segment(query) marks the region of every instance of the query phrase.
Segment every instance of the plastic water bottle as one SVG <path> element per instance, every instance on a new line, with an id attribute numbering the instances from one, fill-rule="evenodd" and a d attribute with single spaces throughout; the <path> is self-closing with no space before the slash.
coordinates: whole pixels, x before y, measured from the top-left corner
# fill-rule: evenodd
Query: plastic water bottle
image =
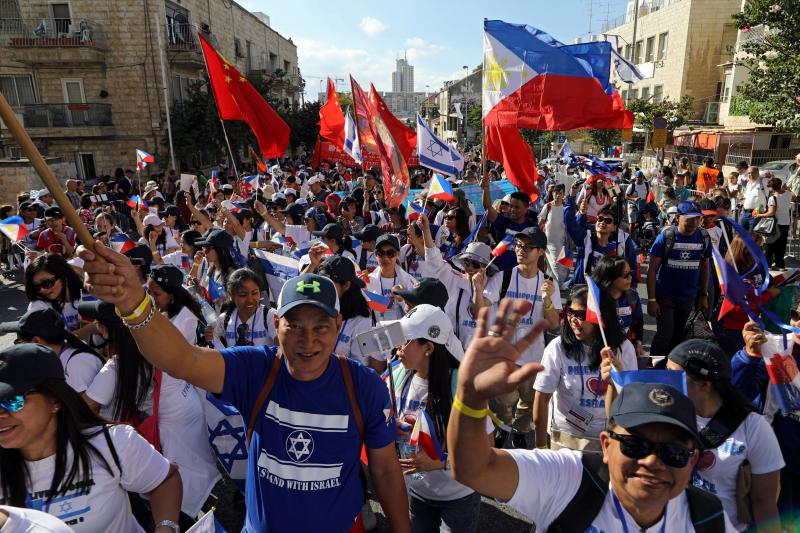
<path id="1" fill-rule="evenodd" d="M 398 446 L 401 458 L 408 458 L 413 456 L 418 453 L 419 449 L 418 444 L 412 445 L 410 443 L 410 434 L 412 431 L 418 415 L 412 414 L 406 414 L 403 419 L 405 423 L 409 425 L 409 434 L 401 438 L 398 444 Z M 416 480 L 422 480 L 425 476 L 425 472 L 418 472 L 409 475 L 410 478 Z"/>
<path id="2" fill-rule="evenodd" d="M 218 319 L 218 315 L 213 306 L 210 305 L 197 287 L 193 287 L 188 290 L 193 294 L 195 299 L 200 305 L 202 314 L 206 325 L 214 325 Z M 208 345 L 213 348 L 213 342 Z"/>

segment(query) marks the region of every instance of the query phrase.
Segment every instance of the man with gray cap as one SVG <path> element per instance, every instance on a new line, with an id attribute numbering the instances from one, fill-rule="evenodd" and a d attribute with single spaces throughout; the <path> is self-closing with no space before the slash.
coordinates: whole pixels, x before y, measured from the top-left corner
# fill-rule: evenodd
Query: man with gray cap
<path id="1" fill-rule="evenodd" d="M 735 532 L 717 497 L 689 485 L 701 448 L 692 401 L 671 386 L 651 383 L 633 383 L 626 386 L 612 404 L 607 430 L 600 433 L 602 453 L 540 450 L 503 450 L 488 447 L 484 435 L 488 400 L 513 389 L 543 369 L 537 362 L 516 366 L 525 349 L 543 333 L 544 325 L 533 328 L 523 337 L 514 342 L 514 330 L 529 308 L 524 301 L 503 300 L 493 323 L 488 322 L 488 310 L 481 310 L 479 332 L 466 352 L 459 369 L 457 390 L 448 427 L 448 450 L 455 479 L 486 496 L 504 501 L 533 520 L 537 531 L 678 532 Z"/>
<path id="2" fill-rule="evenodd" d="M 388 392 L 378 375 L 357 362 L 332 355 L 341 323 L 336 287 L 330 279 L 309 273 L 287 280 L 279 295 L 276 317 L 277 347 L 240 346 L 219 351 L 190 345 L 166 317 L 157 312 L 152 299 L 136 281 L 130 260 L 98 244 L 93 252 L 80 250 L 92 295 L 114 304 L 133 336 L 142 355 L 157 368 L 215 394 L 235 407 L 248 422 L 248 472 L 246 482 L 246 531 L 347 531 L 361 523 L 360 511 L 365 497 L 359 476 L 362 442 L 366 447 L 374 488 L 394 532 L 410 530 L 405 487 L 395 453 L 395 424 Z"/>

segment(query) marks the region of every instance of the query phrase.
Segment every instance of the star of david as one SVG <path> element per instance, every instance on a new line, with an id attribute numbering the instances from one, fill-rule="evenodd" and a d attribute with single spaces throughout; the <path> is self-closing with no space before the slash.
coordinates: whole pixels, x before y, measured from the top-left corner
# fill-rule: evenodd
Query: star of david
<path id="1" fill-rule="evenodd" d="M 301 462 L 307 459 L 307 456 L 310 456 L 313 451 L 313 440 L 309 434 L 303 431 L 296 431 L 291 433 L 287 439 L 287 453 L 294 459 Z"/>
<path id="2" fill-rule="evenodd" d="M 68 501 L 63 503 L 59 506 L 61 512 L 63 513 L 71 511 L 73 507 L 71 502 Z"/>
<path id="3" fill-rule="evenodd" d="M 680 258 L 684 260 L 686 260 L 690 258 L 691 257 L 691 253 L 688 251 L 682 251 L 680 254 Z"/>
<path id="4" fill-rule="evenodd" d="M 443 153 L 443 149 L 440 143 L 438 143 L 435 139 L 431 138 L 428 145 L 426 149 L 430 152 L 432 157 L 441 156 Z"/>
<path id="5" fill-rule="evenodd" d="M 245 446 L 244 429 L 242 426 L 233 427 L 227 419 L 222 419 L 214 429 L 209 432 L 209 438 L 210 444 L 215 454 L 219 459 L 221 464 L 225 467 L 227 471 L 231 470 L 235 461 L 247 459 L 247 450 Z M 221 450 L 215 440 L 218 437 L 223 437 L 225 436 L 232 437 L 236 443 L 229 451 Z"/>

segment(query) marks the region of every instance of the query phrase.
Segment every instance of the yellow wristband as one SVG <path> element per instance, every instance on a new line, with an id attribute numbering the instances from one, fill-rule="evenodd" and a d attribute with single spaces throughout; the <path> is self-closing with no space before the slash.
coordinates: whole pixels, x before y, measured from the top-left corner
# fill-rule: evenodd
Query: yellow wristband
<path id="1" fill-rule="evenodd" d="M 482 419 L 486 417 L 490 410 L 486 408 L 479 410 L 474 409 L 466 405 L 457 397 L 455 397 L 452 404 L 455 409 L 461 413 L 469 417 L 477 419 Z"/>
<path id="2" fill-rule="evenodd" d="M 551 299 L 547 298 L 549 299 L 545 301 L 544 305 L 544 309 L 546 310 L 550 310 L 554 308 L 554 304 L 553 304 Z"/>
<path id="3" fill-rule="evenodd" d="M 143 299 L 140 303 L 129 315 L 123 316 L 119 309 L 115 305 L 115 311 L 118 316 L 124 321 L 131 321 L 143 315 L 147 309 L 147 305 L 151 299 L 150 294 L 146 293 Z"/>

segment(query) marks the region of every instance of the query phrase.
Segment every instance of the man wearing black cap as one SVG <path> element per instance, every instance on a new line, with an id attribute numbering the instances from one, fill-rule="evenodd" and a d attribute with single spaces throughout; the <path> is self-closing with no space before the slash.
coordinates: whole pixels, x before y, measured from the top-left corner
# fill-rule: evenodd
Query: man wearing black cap
<path id="1" fill-rule="evenodd" d="M 36 248 L 47 253 L 59 253 L 66 258 L 71 258 L 74 252 L 76 237 L 74 230 L 66 225 L 64 220 L 64 216 L 59 206 L 48 207 L 44 212 L 45 222 L 47 229 L 41 232 L 37 241 Z"/>
<path id="2" fill-rule="evenodd" d="M 375 243 L 377 239 L 381 234 L 380 228 L 373 224 L 366 224 L 360 232 L 353 233 L 353 236 L 360 241 L 360 246 L 354 248 L 357 258 L 356 263 L 361 271 L 372 271 L 378 267 L 378 262 L 375 257 Z"/>
<path id="3" fill-rule="evenodd" d="M 504 300 L 499 307 L 496 321 L 489 326 L 487 309 L 481 309 L 479 333 L 467 351 L 459 369 L 458 384 L 448 427 L 449 455 L 456 480 L 487 496 L 502 500 L 533 519 L 537 531 L 676 532 L 735 532 L 717 497 L 688 485 L 701 448 L 692 402 L 675 389 L 663 384 L 635 383 L 626 386 L 612 404 L 607 430 L 600 434 L 602 454 L 574 451 L 526 450 L 505 450 L 490 448 L 484 439 L 488 400 L 513 388 L 543 368 L 533 362 L 517 369 L 516 364 L 525 348 L 543 332 L 542 326 L 533 329 L 522 339 L 512 343 L 514 329 L 526 310 L 525 302 Z"/>
<path id="4" fill-rule="evenodd" d="M 145 358 L 169 374 L 216 394 L 237 408 L 248 423 L 249 469 L 246 485 L 247 515 L 245 528 L 254 531 L 346 531 L 358 523 L 364 495 L 359 476 L 361 443 L 366 445 L 372 479 L 379 499 L 394 531 L 410 532 L 405 488 L 394 447 L 396 430 L 387 389 L 377 375 L 356 362 L 332 355 L 341 322 L 336 288 L 330 279 L 308 273 L 286 281 L 280 293 L 276 318 L 278 347 L 237 347 L 219 351 L 190 345 L 168 319 L 156 311 L 151 299 L 133 279 L 130 261 L 105 247 L 97 246 L 94 253 L 81 250 L 93 295 L 115 304 Z"/>
<path id="5" fill-rule="evenodd" d="M 429 304 L 438 307 L 444 311 L 448 301 L 448 296 L 447 287 L 439 279 L 428 277 L 423 277 L 410 288 L 396 289 L 392 291 L 394 295 L 400 296 L 403 300 L 404 311 L 407 313 L 411 308 L 421 304 Z"/>

